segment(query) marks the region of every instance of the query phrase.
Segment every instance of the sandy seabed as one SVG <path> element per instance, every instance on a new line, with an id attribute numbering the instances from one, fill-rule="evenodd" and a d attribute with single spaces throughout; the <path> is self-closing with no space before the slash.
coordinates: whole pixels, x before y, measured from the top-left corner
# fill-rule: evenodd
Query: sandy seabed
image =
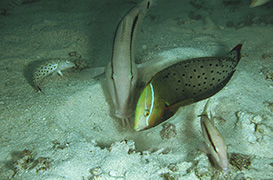
<path id="1" fill-rule="evenodd" d="M 134 132 L 131 127 L 121 128 L 119 120 L 112 117 L 113 107 L 106 84 L 104 74 L 95 78 L 90 78 L 88 68 L 106 66 L 110 59 L 114 32 L 119 21 L 129 9 L 135 6 L 136 1 L 114 0 L 82 0 L 78 1 L 32 0 L 2 0 L 0 4 L 0 84 L 0 179 L 33 180 L 50 179 L 54 180 L 121 179 L 132 180 L 181 179 L 185 180 L 204 179 L 219 179 L 223 173 L 212 164 L 207 155 L 197 149 L 203 141 L 200 131 L 200 114 L 203 110 L 206 101 L 202 101 L 180 108 L 176 114 L 165 122 L 153 128 L 139 132 Z M 230 164 L 229 172 L 231 179 L 273 179 L 273 66 L 273 2 L 254 8 L 249 8 L 249 2 L 245 1 L 188 0 L 184 1 L 158 0 L 145 17 L 138 39 L 136 58 L 138 63 L 155 59 L 162 59 L 163 64 L 169 60 L 207 56 L 223 56 L 239 43 L 243 43 L 242 58 L 230 82 L 218 93 L 211 97 L 209 109 L 216 118 L 215 123 L 224 138 L 227 145 Z M 31 85 L 31 76 L 35 62 L 57 58 L 68 58 L 72 56 L 85 64 L 88 69 L 63 71 L 64 77 L 54 76 L 47 78 L 42 87 L 45 94 L 37 93 Z M 142 72 L 142 81 L 147 81 L 148 70 Z"/>

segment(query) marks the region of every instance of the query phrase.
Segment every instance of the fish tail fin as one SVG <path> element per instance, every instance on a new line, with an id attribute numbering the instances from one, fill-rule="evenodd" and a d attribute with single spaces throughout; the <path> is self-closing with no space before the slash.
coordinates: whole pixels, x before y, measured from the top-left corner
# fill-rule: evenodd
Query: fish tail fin
<path id="1" fill-rule="evenodd" d="M 239 44 L 233 48 L 226 56 L 231 58 L 232 59 L 238 64 L 241 58 L 241 53 L 240 53 L 242 45 L 243 44 Z"/>

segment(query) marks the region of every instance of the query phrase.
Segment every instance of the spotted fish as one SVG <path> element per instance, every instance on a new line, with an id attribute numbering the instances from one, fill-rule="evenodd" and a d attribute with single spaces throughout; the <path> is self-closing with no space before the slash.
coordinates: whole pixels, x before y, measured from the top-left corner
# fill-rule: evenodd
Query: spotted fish
<path id="1" fill-rule="evenodd" d="M 53 74 L 58 74 L 61 76 L 62 76 L 62 72 L 60 71 L 67 69 L 74 67 L 75 67 L 75 63 L 74 63 L 71 61 L 63 59 L 50 59 L 52 60 L 48 60 L 42 63 L 34 70 L 33 75 L 33 84 L 35 88 L 38 92 L 42 92 L 41 85 L 41 84 L 45 78 Z"/>
<path id="2" fill-rule="evenodd" d="M 231 50 L 225 57 L 204 57 L 181 61 L 166 68 L 157 73 L 146 85 L 138 100 L 135 112 L 134 130 L 138 131 L 157 125 L 175 112 L 179 106 L 190 104 L 212 96 L 222 89 L 228 82 L 232 76 L 238 63 L 239 63 L 240 57 L 241 44 L 239 44 Z"/>

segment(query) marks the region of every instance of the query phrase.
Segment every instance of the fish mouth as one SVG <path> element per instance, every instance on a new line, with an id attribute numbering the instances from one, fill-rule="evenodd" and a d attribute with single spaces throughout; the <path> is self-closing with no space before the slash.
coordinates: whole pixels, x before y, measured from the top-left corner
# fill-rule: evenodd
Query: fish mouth
<path id="1" fill-rule="evenodd" d="M 138 132 L 143 130 L 147 129 L 147 127 L 143 128 L 139 126 L 135 127 L 137 126 L 134 126 L 134 130 Z"/>
<path id="2" fill-rule="evenodd" d="M 134 130 L 138 132 L 142 130 L 142 129 L 138 127 L 136 129 L 134 126 Z"/>

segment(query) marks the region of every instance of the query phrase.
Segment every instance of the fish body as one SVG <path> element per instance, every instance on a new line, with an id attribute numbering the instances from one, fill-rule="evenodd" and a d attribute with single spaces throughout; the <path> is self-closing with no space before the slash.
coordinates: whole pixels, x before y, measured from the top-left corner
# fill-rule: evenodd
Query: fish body
<path id="1" fill-rule="evenodd" d="M 44 79 L 49 76 L 57 73 L 58 74 L 61 76 L 62 76 L 62 72 L 61 71 L 74 67 L 75 67 L 75 63 L 74 63 L 71 61 L 63 59 L 51 59 L 53 60 L 49 60 L 42 63 L 34 70 L 33 75 L 33 84 L 39 93 L 40 92 L 42 91 L 40 86 Z"/>
<path id="2" fill-rule="evenodd" d="M 209 100 L 205 106 L 203 113 L 200 116 L 200 120 L 202 132 L 205 142 L 205 152 L 211 155 L 213 160 L 216 164 L 218 166 L 227 173 L 229 165 L 227 153 L 227 148 L 225 144 L 224 140 L 221 134 L 217 128 L 215 127 L 212 115 L 209 119 L 207 112 L 206 112 L 208 104 Z"/>
<path id="3" fill-rule="evenodd" d="M 113 44 L 112 53 L 112 57 L 109 63 L 106 68 L 106 79 L 112 100 L 115 107 L 115 116 L 121 119 L 126 119 L 130 118 L 133 114 L 132 107 L 132 103 L 138 75 L 137 67 L 135 63 L 135 50 L 137 35 L 137 33 L 141 25 L 142 21 L 151 5 L 151 0 L 143 0 L 141 3 L 129 11 L 120 22 L 116 30 Z"/>
<path id="4" fill-rule="evenodd" d="M 148 83 L 141 94 L 138 101 L 135 112 L 135 116 L 134 129 L 137 131 L 145 129 L 156 125 L 161 122 L 164 114 L 167 110 L 177 109 L 176 107 L 189 104 L 210 97 L 222 89 L 228 82 L 232 76 L 240 59 L 240 50 L 242 45 L 240 44 L 234 48 L 224 57 L 204 57 L 181 61 L 166 68 L 156 74 Z"/>
<path id="5" fill-rule="evenodd" d="M 250 5 L 251 8 L 255 7 L 260 6 L 270 1 L 271 0 L 253 0 Z"/>

